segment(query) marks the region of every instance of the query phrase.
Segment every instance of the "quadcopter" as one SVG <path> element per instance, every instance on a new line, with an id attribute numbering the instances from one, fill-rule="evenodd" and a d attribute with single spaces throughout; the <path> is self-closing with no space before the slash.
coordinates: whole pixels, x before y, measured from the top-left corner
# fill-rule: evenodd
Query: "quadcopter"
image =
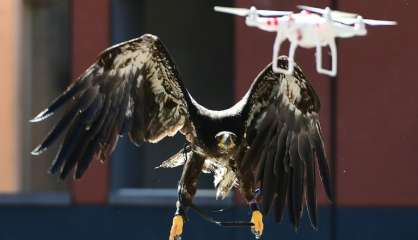
<path id="1" fill-rule="evenodd" d="M 337 72 L 337 50 L 335 41 L 335 37 L 346 38 L 357 36 L 364 36 L 367 34 L 366 25 L 378 26 L 379 25 L 397 25 L 395 21 L 365 19 L 358 14 L 332 10 L 328 6 L 324 9 L 299 5 L 301 12 L 295 13 L 287 11 L 257 10 L 254 6 L 249 9 L 241 8 L 220 7 L 218 6 L 214 7 L 214 11 L 237 15 L 246 17 L 245 22 L 247 26 L 256 27 L 262 30 L 270 32 L 277 32 L 273 48 L 273 71 L 277 73 L 292 74 L 295 66 L 294 59 L 295 49 L 299 46 L 306 48 L 316 48 L 316 68 L 319 73 L 331 76 L 336 76 Z M 277 65 L 281 45 L 288 38 L 290 45 L 288 56 L 289 60 L 288 68 L 284 69 Z M 332 58 L 331 65 L 331 69 L 325 69 L 322 65 L 322 47 L 329 46 Z"/>

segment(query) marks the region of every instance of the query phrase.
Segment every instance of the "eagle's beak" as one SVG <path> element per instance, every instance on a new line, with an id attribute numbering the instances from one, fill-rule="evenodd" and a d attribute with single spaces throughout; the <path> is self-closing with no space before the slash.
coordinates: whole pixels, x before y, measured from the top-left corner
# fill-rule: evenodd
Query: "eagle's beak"
<path id="1" fill-rule="evenodd" d="M 223 151 L 227 151 L 234 148 L 236 146 L 236 142 L 235 144 L 237 138 L 236 134 L 227 131 L 223 131 L 216 134 L 215 138 L 217 141 L 218 148 L 222 150 Z"/>

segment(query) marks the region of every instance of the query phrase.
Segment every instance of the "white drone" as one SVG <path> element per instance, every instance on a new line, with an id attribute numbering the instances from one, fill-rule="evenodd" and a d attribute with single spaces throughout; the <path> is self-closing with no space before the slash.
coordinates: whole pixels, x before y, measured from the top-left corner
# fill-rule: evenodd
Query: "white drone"
<path id="1" fill-rule="evenodd" d="M 214 11 L 232 14 L 246 17 L 246 25 L 253 27 L 257 27 L 262 30 L 277 33 L 273 49 L 273 71 L 286 74 L 292 74 L 294 67 L 294 54 L 298 45 L 305 48 L 312 48 L 316 47 L 316 68 L 319 73 L 335 76 L 337 73 L 337 50 L 335 40 L 336 37 L 347 38 L 355 36 L 363 36 L 367 34 L 366 25 L 396 25 L 397 23 L 393 21 L 389 21 L 365 19 L 357 14 L 338 11 L 333 11 L 328 7 L 324 9 L 305 6 L 297 6 L 303 10 L 299 13 L 284 11 L 258 10 L 253 6 L 249 9 L 241 8 L 220 7 L 216 6 Z M 289 65 L 287 69 L 280 68 L 277 64 L 281 43 L 287 39 L 290 41 L 289 56 Z M 322 68 L 322 47 L 329 45 L 332 58 L 332 66 L 331 70 Z"/>

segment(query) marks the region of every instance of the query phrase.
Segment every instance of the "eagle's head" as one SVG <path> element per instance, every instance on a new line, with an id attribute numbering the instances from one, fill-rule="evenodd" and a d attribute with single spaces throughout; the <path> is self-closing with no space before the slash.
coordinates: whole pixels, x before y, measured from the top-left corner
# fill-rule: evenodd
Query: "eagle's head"
<path id="1" fill-rule="evenodd" d="M 236 147 L 236 143 L 237 137 L 233 132 L 225 131 L 221 131 L 215 135 L 215 138 L 217 142 L 217 146 L 220 152 L 223 153 L 228 153 Z"/>

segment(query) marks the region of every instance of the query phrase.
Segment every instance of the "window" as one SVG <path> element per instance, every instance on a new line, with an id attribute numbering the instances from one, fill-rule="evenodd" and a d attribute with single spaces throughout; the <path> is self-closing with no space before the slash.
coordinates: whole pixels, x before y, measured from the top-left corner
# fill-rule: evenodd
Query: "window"
<path id="1" fill-rule="evenodd" d="M 222 109 L 233 105 L 233 19 L 213 12 L 214 1 L 165 1 L 145 0 L 141 1 L 133 0 L 112 0 L 112 40 L 113 44 L 139 36 L 145 33 L 150 33 L 159 36 L 165 44 L 177 65 L 187 88 L 195 99 L 204 106 L 214 109 Z M 145 144 L 139 148 L 134 147 L 126 137 L 121 140 L 113 156 L 112 165 L 112 190 L 124 188 L 176 188 L 181 172 L 181 168 L 173 169 L 164 169 L 154 170 L 160 163 L 178 151 L 185 144 L 184 136 L 179 135 L 174 138 L 164 140 L 157 144 Z M 213 188 L 212 176 L 202 174 L 199 184 L 199 188 Z M 232 3 L 223 1 L 218 4 L 226 5 Z"/>
<path id="2" fill-rule="evenodd" d="M 21 190 L 27 192 L 63 191 L 67 189 L 65 182 L 58 181 L 56 177 L 47 174 L 47 170 L 54 157 L 58 147 L 56 143 L 51 149 L 40 156 L 34 157 L 30 155 L 32 148 L 39 144 L 52 127 L 58 121 L 58 116 L 36 125 L 27 123 L 30 119 L 46 107 L 70 82 L 70 51 L 69 10 L 69 1 L 48 1 L 28 0 L 23 3 L 22 28 L 22 49 L 21 56 L 22 73 L 20 90 L 20 117 L 21 121 L 19 126 L 22 130 L 20 134 L 21 172 Z"/>

